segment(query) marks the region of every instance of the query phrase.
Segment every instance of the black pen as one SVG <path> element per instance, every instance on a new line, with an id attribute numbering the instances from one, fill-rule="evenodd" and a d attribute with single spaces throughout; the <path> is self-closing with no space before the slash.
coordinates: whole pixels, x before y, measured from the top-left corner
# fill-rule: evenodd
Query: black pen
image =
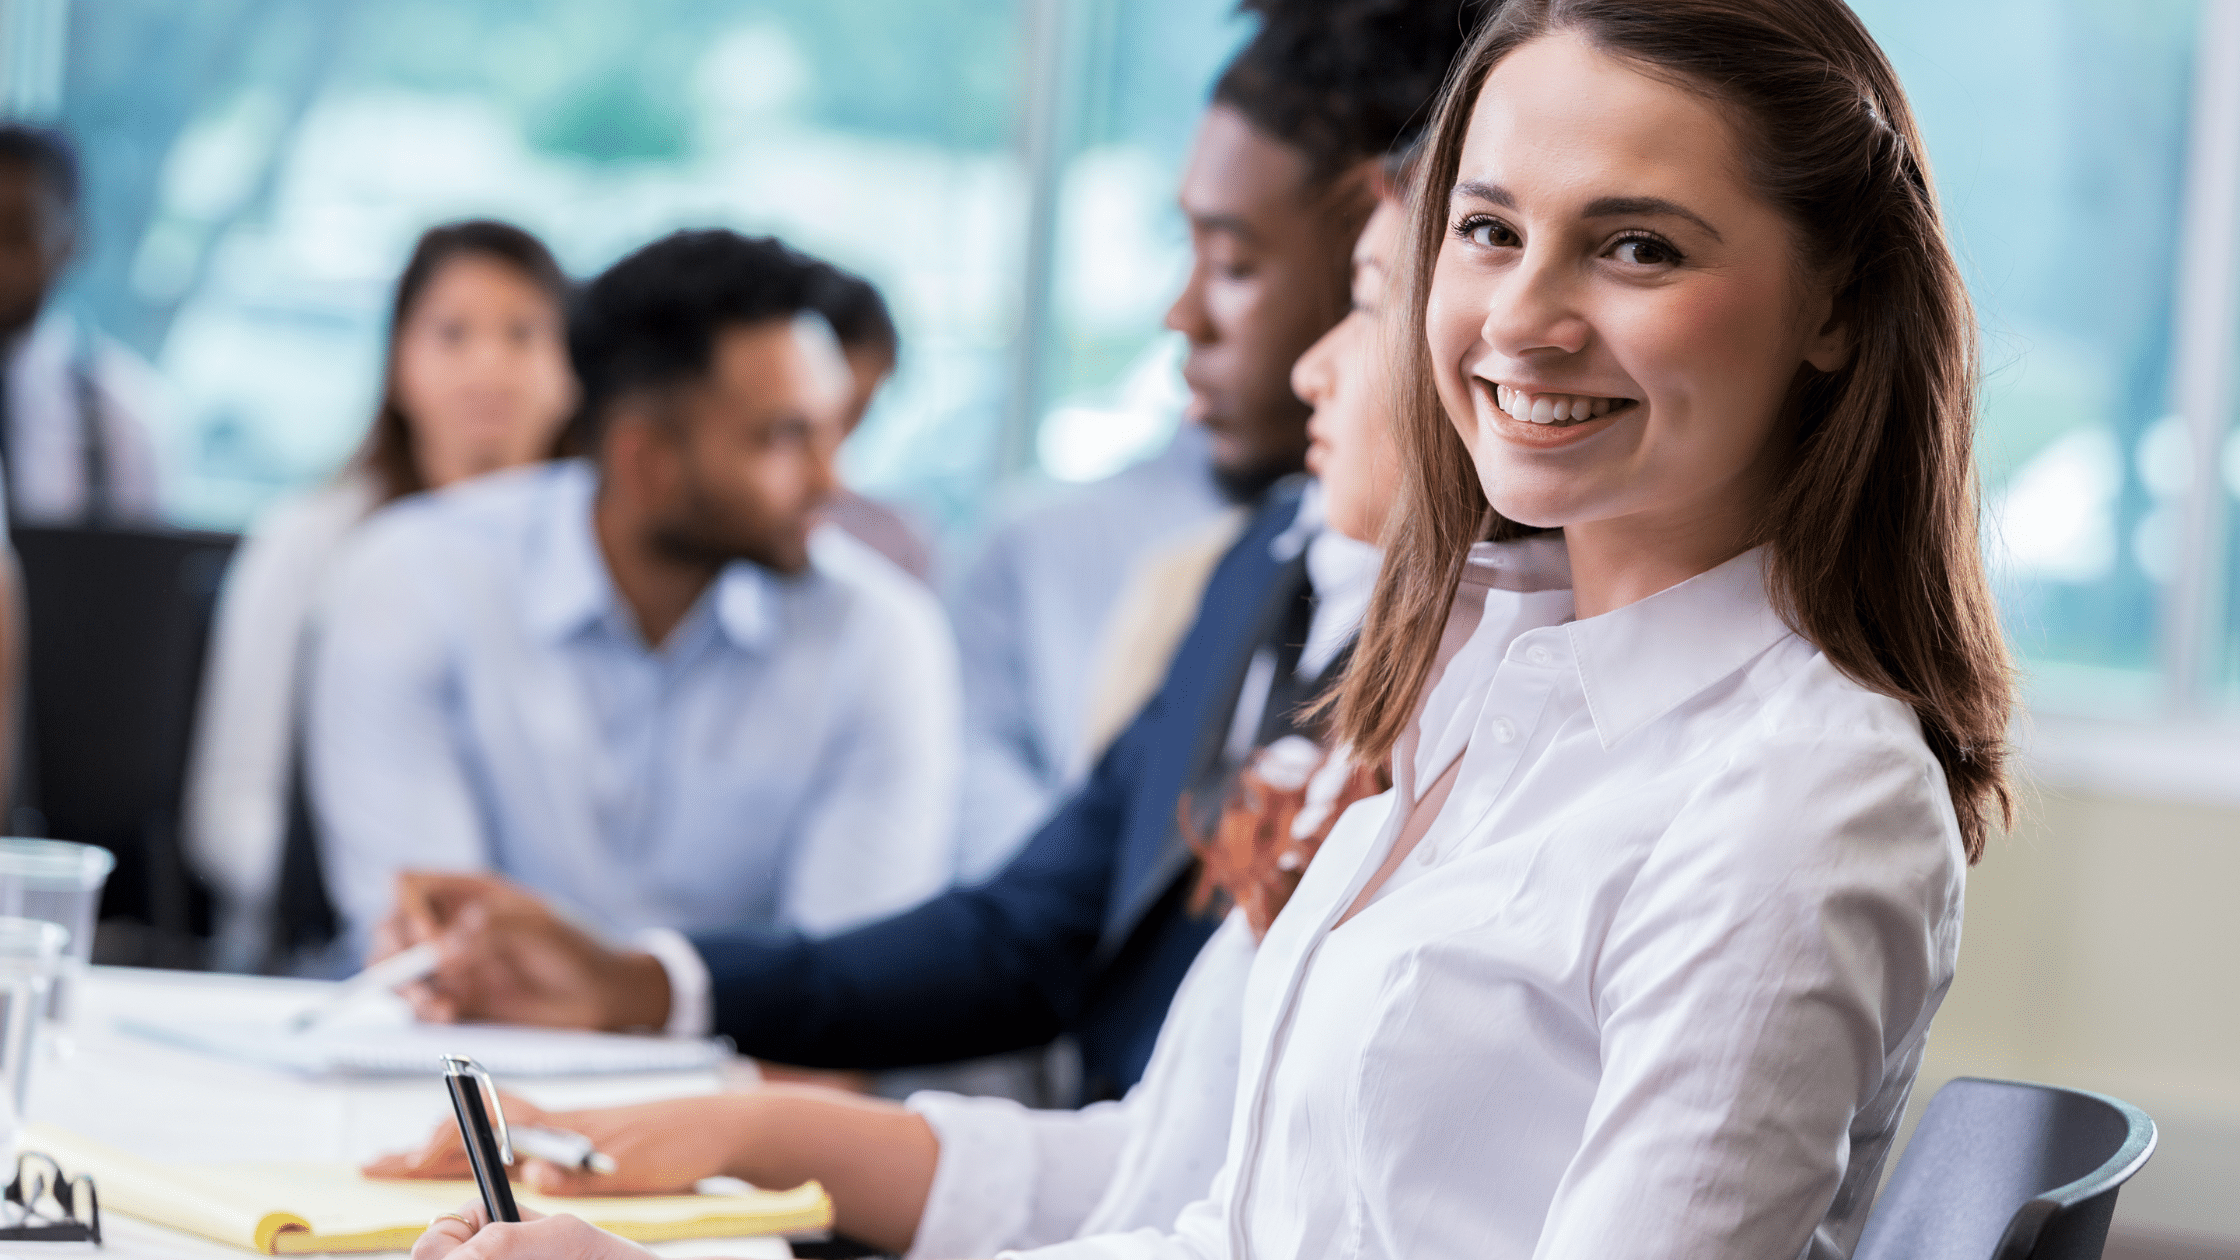
<path id="1" fill-rule="evenodd" d="M 489 1074 L 467 1056 L 446 1055 L 442 1061 L 459 1128 L 490 1222 L 518 1222 L 521 1218 L 505 1171 L 514 1160 L 501 1106 Z"/>

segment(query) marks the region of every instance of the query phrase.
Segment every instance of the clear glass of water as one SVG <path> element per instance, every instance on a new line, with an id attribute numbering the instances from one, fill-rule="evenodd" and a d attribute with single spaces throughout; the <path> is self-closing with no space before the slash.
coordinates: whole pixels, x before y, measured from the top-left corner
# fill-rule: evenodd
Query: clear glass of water
<path id="1" fill-rule="evenodd" d="M 33 1057 L 51 990 L 73 935 L 56 923 L 40 919 L 0 916 L 0 1142 L 5 1142 L 4 1156 L 11 1164 L 19 1141 Z"/>
<path id="2" fill-rule="evenodd" d="M 64 841 L 0 836 L 0 916 L 49 921 L 67 930 L 68 944 L 49 998 L 48 1014 L 61 1030 L 67 1030 L 75 984 L 90 963 L 101 891 L 114 865 L 114 856 L 105 848 Z"/>

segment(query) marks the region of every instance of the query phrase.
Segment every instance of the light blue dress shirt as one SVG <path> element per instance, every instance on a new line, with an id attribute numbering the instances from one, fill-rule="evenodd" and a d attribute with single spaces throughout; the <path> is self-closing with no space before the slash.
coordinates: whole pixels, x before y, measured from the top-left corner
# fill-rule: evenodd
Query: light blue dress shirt
<path id="1" fill-rule="evenodd" d="M 308 710 L 308 764 L 328 885 L 356 945 L 390 906 L 394 874 L 403 868 L 495 869 L 611 934 L 773 924 L 825 935 L 913 905 L 952 881 L 961 720 L 955 647 L 938 605 L 914 580 L 835 528 L 812 538 L 812 571 L 786 578 L 746 562 L 729 564 L 658 651 L 649 648 L 613 587 L 592 528 L 595 470 L 569 462 L 492 476 L 395 505 L 368 520 L 337 565 L 320 614 Z"/>

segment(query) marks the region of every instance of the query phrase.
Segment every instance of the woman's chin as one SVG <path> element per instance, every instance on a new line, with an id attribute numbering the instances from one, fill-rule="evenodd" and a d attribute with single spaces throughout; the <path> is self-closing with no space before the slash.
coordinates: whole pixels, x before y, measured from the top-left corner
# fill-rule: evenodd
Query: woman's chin
<path id="1" fill-rule="evenodd" d="M 1506 465 L 1490 466 L 1482 459 L 1477 464 L 1482 487 L 1490 504 L 1505 520 L 1532 529 L 1559 529 L 1580 518 L 1583 510 L 1576 486 L 1563 479 L 1552 478 L 1540 470 L 1523 471 Z"/>

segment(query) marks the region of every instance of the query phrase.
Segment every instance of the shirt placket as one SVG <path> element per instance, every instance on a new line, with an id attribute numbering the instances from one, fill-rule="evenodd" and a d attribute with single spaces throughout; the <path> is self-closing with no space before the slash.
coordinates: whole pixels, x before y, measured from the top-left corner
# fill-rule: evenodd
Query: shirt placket
<path id="1" fill-rule="evenodd" d="M 1407 861 L 1427 868 L 1454 854 L 1477 830 L 1510 788 L 1529 753 L 1547 743 L 1540 728 L 1546 720 L 1550 699 L 1569 660 L 1556 627 L 1529 631 L 1512 644 L 1495 671 L 1485 702 L 1465 749 L 1455 789 L 1439 819 L 1422 838 Z"/>

